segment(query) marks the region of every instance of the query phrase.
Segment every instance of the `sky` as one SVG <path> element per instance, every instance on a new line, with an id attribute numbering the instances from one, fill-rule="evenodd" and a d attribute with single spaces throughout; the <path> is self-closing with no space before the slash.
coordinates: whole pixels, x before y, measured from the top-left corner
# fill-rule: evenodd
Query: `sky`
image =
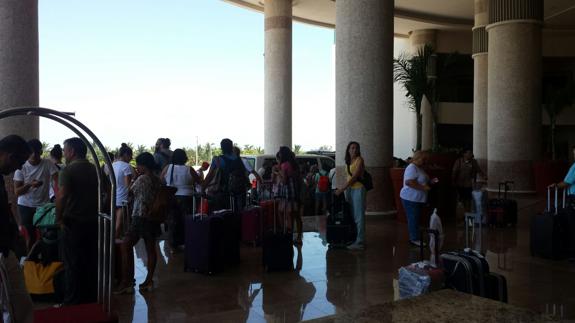
<path id="1" fill-rule="evenodd" d="M 235 6 L 220 0 L 171 0 L 167 2 L 148 0 L 110 0 L 88 1 L 66 0 L 39 0 L 40 76 L 40 104 L 45 107 L 76 113 L 76 117 L 94 131 L 107 147 L 116 148 L 123 142 L 152 146 L 158 137 L 171 137 L 173 147 L 193 147 L 197 141 L 217 143 L 225 136 L 242 145 L 247 144 L 263 147 L 264 14 Z M 314 149 L 325 145 L 335 147 L 335 105 L 334 30 L 294 22 L 293 29 L 293 144 L 302 145 L 304 149 Z M 59 143 L 73 134 L 48 120 L 41 120 L 41 140 L 52 144 Z M 400 97 L 396 102 L 396 126 L 405 122 L 402 117 L 407 111 Z M 409 137 L 396 134 L 396 150 L 400 153 L 406 150 Z M 401 126 L 399 132 L 407 132 Z"/>

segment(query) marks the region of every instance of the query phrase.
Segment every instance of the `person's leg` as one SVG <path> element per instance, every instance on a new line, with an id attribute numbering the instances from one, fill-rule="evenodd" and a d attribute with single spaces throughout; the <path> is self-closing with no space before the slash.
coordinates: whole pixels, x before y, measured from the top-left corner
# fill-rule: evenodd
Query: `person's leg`
<path id="1" fill-rule="evenodd" d="M 18 210 L 22 226 L 25 228 L 27 235 L 26 246 L 28 252 L 32 248 L 36 240 L 36 229 L 33 223 L 33 218 L 36 208 L 29 207 L 20 205 L 18 205 Z"/>
<path id="2" fill-rule="evenodd" d="M 115 234 L 115 238 L 118 239 L 122 236 L 124 232 L 123 233 L 124 212 L 123 208 L 120 208 L 116 207 L 115 212 L 116 217 Z"/>
<path id="3" fill-rule="evenodd" d="M 62 229 L 61 243 L 63 254 L 63 260 L 65 272 L 65 290 L 63 302 L 64 305 L 72 305 L 80 303 L 80 287 L 78 282 L 80 275 L 80 260 L 78 256 L 79 255 L 78 246 L 75 242 L 72 236 L 72 228 L 67 226 Z"/>
<path id="4" fill-rule="evenodd" d="M 14 322 L 20 322 L 31 323 L 33 320 L 33 304 L 26 288 L 23 273 L 18 261 L 13 252 L 10 252 L 8 256 L 4 259 L 9 287 L 9 296 L 12 303 L 14 314 Z"/>
<path id="5" fill-rule="evenodd" d="M 357 231 L 357 236 L 354 244 L 361 245 L 365 243 L 365 189 L 350 189 L 350 195 L 352 203 L 352 211 L 354 219 L 356 223 Z"/>
<path id="6" fill-rule="evenodd" d="M 402 201 L 406 214 L 408 224 L 409 240 L 412 241 L 417 241 L 419 238 L 418 232 L 419 226 L 419 218 L 421 210 L 421 203 L 412 202 L 402 199 Z"/>
<path id="7" fill-rule="evenodd" d="M 156 266 L 157 260 L 156 243 L 156 239 L 149 237 L 145 237 L 144 239 L 147 257 L 147 273 L 145 281 L 140 285 L 140 289 L 151 287 Z"/>
<path id="8" fill-rule="evenodd" d="M 292 202 L 292 210 L 291 214 L 293 214 L 295 220 L 295 224 L 297 232 L 296 243 L 301 245 L 302 244 L 303 234 L 303 220 L 302 222 L 303 209 L 302 205 L 296 202 Z"/>
<path id="9" fill-rule="evenodd" d="M 322 214 L 320 215 L 325 215 L 327 214 L 328 202 L 328 193 L 322 193 L 322 204 L 323 202 L 322 209 Z"/>
<path id="10" fill-rule="evenodd" d="M 320 213 L 319 214 L 321 199 L 320 193 L 315 193 L 315 206 L 314 211 L 315 209 L 314 215 L 319 215 Z"/>
<path id="11" fill-rule="evenodd" d="M 78 230 L 73 234 L 73 238 L 77 245 L 82 246 L 78 249 L 79 253 L 78 257 L 80 260 L 79 264 L 80 268 L 80 272 L 78 277 L 79 281 L 80 295 L 80 299 L 81 303 L 93 303 L 97 301 L 98 285 L 98 232 L 97 223 L 95 222 L 92 224 L 87 224 L 80 226 Z"/>
<path id="12" fill-rule="evenodd" d="M 129 293 L 133 292 L 133 287 L 135 283 L 134 274 L 134 261 L 133 248 L 139 240 L 139 236 L 128 233 L 124 238 L 120 249 L 122 254 L 121 260 L 122 264 L 121 277 L 121 281 L 115 293 L 121 294 L 124 293 Z"/>

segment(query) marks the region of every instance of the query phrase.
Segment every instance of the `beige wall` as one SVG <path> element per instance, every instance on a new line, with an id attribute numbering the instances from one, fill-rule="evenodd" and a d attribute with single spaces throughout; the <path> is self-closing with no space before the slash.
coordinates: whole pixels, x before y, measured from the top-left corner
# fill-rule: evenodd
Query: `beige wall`
<path id="1" fill-rule="evenodd" d="M 472 50 L 472 34 L 471 30 L 467 31 L 456 31 L 440 30 L 437 34 L 437 53 L 447 53 L 458 52 L 462 54 L 471 54 Z"/>
<path id="2" fill-rule="evenodd" d="M 543 57 L 575 57 L 575 30 L 555 30 L 543 29 Z"/>

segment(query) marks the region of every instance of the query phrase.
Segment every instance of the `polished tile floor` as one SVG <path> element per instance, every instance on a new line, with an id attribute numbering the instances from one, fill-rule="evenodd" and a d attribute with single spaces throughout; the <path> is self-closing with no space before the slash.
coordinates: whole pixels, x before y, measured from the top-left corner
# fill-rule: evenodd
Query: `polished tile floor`
<path id="1" fill-rule="evenodd" d="M 183 272 L 183 253 L 172 254 L 163 240 L 158 242 L 159 260 L 155 278 L 155 289 L 151 291 L 113 297 L 113 305 L 122 322 L 293 322 L 323 317 L 330 315 L 356 311 L 365 307 L 394 300 L 393 280 L 399 267 L 418 260 L 419 252 L 407 243 L 407 227 L 394 220 L 368 216 L 367 226 L 368 248 L 362 252 L 351 252 L 344 250 L 329 250 L 322 236 L 322 217 L 306 218 L 306 227 L 319 229 L 305 234 L 303 247 L 295 253 L 294 262 L 299 270 L 286 273 L 264 273 L 261 264 L 261 249 L 246 246 L 242 247 L 242 265 L 214 276 Z M 545 260 L 531 257 L 529 251 L 529 216 L 544 206 L 532 200 L 520 202 L 520 221 L 518 228 L 484 229 L 482 236 L 482 249 L 486 254 L 492 271 L 502 273 L 507 277 L 510 304 L 542 312 L 554 313 L 568 319 L 575 319 L 575 262 Z M 462 224 L 445 225 L 446 239 L 443 250 L 452 250 L 464 246 L 464 228 Z M 135 253 L 137 282 L 142 283 L 146 272 L 143 248 L 139 245 Z M 476 234 L 476 244 L 479 244 L 479 234 Z"/>

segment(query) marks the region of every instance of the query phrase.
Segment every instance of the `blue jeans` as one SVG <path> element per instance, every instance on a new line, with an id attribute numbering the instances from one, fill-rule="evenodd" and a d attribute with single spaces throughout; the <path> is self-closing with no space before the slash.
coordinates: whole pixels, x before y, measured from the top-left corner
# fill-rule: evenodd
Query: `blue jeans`
<path id="1" fill-rule="evenodd" d="M 408 201 L 408 200 L 401 199 L 405 210 L 408 223 L 409 240 L 412 241 L 419 240 L 419 221 L 421 213 L 422 208 L 424 205 L 424 203 Z"/>
<path id="2" fill-rule="evenodd" d="M 356 244 L 365 244 L 365 220 L 366 198 L 366 192 L 365 188 L 361 187 L 356 189 L 352 188 L 348 188 L 345 193 L 346 195 L 346 199 L 350 204 L 351 212 L 356 224 L 357 230 Z"/>

